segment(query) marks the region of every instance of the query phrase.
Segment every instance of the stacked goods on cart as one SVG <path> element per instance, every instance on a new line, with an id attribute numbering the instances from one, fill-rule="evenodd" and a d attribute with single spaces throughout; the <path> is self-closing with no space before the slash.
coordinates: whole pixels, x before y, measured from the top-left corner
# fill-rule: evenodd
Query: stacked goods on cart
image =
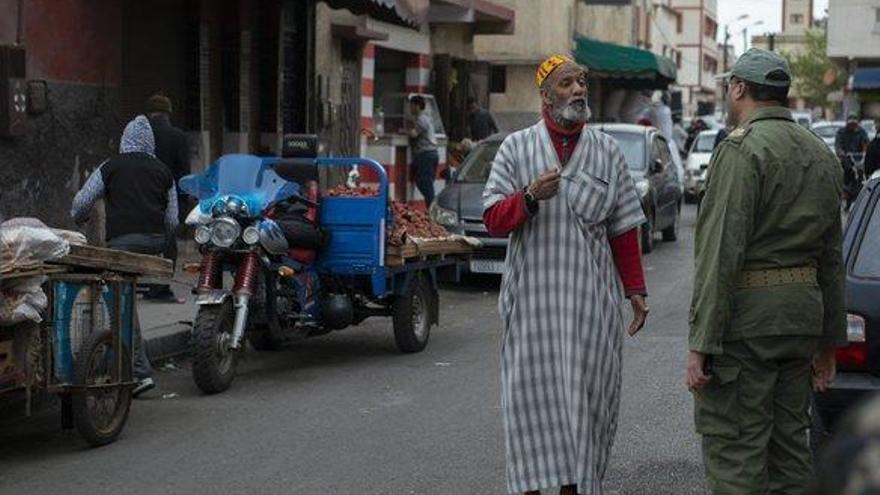
<path id="1" fill-rule="evenodd" d="M 479 241 L 459 235 L 451 234 L 447 229 L 431 220 L 427 213 L 402 202 L 391 202 L 392 220 L 391 228 L 386 231 L 386 264 L 392 266 L 402 264 L 407 258 L 452 254 L 467 254 L 480 245 Z M 324 192 L 324 197 L 341 197 L 345 198 L 374 197 L 378 195 L 378 190 L 367 186 L 349 187 L 344 183 Z"/>

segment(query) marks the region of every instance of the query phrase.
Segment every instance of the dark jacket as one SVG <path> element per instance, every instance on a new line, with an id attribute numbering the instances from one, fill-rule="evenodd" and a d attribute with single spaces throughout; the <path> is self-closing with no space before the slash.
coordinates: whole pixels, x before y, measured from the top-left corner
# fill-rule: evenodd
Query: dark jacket
<path id="1" fill-rule="evenodd" d="M 168 115 L 160 114 L 149 118 L 150 123 L 155 137 L 156 157 L 169 168 L 176 182 L 180 178 L 190 173 L 190 149 L 187 136 L 182 130 L 172 125 Z"/>
<path id="2" fill-rule="evenodd" d="M 482 108 L 480 108 L 469 114 L 469 126 L 471 138 L 478 141 L 497 133 L 499 129 L 493 117 L 490 112 Z"/>

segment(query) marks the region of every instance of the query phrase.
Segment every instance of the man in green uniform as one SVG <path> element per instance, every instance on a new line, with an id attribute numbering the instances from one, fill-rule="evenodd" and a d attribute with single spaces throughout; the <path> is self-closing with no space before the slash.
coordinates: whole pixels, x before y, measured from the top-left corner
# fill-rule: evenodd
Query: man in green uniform
<path id="1" fill-rule="evenodd" d="M 835 373 L 834 348 L 846 344 L 846 322 L 844 310 L 840 203 L 842 174 L 838 161 L 818 137 L 794 122 L 786 105 L 791 76 L 787 61 L 772 52 L 752 48 L 737 61 L 728 79 L 729 122 L 735 129 L 717 149 L 710 165 L 707 190 L 697 224 L 695 283 L 691 311 L 686 385 L 694 393 L 696 431 L 700 433 L 709 488 L 714 495 L 805 494 L 813 473 L 807 435 L 811 386 L 822 391 L 830 385 Z"/>

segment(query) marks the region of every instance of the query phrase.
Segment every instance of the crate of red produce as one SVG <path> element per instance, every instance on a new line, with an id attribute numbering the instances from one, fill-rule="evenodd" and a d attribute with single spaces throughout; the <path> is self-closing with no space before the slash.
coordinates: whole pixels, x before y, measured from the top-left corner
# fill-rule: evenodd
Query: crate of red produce
<path id="1" fill-rule="evenodd" d="M 387 181 L 384 171 L 378 164 L 374 167 L 369 162 L 365 162 L 380 178 L 379 186 L 360 186 L 352 188 L 342 184 L 323 192 L 321 203 L 321 226 L 330 232 L 330 243 L 322 259 L 323 267 L 335 273 L 352 275 L 361 274 L 377 274 L 383 266 L 399 266 L 409 259 L 436 256 L 467 254 L 472 250 L 472 244 L 459 236 L 453 236 L 443 227 L 432 222 L 426 213 L 403 203 L 389 203 Z"/>

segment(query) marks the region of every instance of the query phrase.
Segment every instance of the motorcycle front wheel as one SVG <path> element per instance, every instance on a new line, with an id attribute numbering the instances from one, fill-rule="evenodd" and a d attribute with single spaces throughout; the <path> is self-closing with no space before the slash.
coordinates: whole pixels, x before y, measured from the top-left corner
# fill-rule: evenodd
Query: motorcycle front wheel
<path id="1" fill-rule="evenodd" d="M 231 385 L 234 378 L 238 360 L 238 352 L 230 348 L 234 318 L 234 313 L 232 303 L 228 300 L 220 305 L 202 306 L 198 311 L 193 328 L 192 341 L 193 353 L 192 372 L 195 383 L 205 394 L 215 394 L 227 390 Z"/>

